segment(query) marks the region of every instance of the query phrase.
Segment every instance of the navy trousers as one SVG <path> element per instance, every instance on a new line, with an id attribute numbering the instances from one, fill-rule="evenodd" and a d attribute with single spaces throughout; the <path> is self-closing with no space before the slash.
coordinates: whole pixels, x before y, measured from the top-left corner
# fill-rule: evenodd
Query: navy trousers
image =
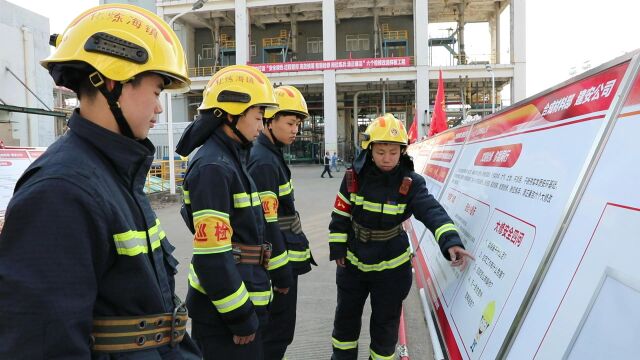
<path id="1" fill-rule="evenodd" d="M 192 324 L 192 337 L 201 351 L 204 360 L 219 360 L 223 359 L 246 360 L 264 360 L 263 348 L 262 331 L 260 328 L 255 334 L 255 338 L 251 343 L 242 345 L 236 345 L 233 341 L 233 335 L 231 332 L 225 333 L 215 333 L 211 332 L 211 328 L 206 324 L 202 324 L 194 321 Z"/>
<path id="2" fill-rule="evenodd" d="M 369 348 L 370 358 L 388 357 L 394 355 L 398 337 L 398 332 L 403 300 L 408 296 L 412 282 L 412 276 L 410 263 L 406 263 L 395 269 L 367 273 L 359 270 L 348 264 L 346 268 L 337 267 L 336 281 L 338 293 L 332 338 L 333 354 L 331 360 L 357 360 L 358 348 L 358 340 L 361 328 L 363 308 L 367 297 L 371 296 L 371 306 L 370 331 L 371 343 Z"/>
<path id="3" fill-rule="evenodd" d="M 289 292 L 285 295 L 274 291 L 274 297 L 269 309 L 269 320 L 263 335 L 264 360 L 280 360 L 284 358 L 288 346 L 292 343 L 294 336 L 296 321 L 297 291 L 298 289 L 298 275 L 294 274 L 292 286 L 289 288 Z"/>

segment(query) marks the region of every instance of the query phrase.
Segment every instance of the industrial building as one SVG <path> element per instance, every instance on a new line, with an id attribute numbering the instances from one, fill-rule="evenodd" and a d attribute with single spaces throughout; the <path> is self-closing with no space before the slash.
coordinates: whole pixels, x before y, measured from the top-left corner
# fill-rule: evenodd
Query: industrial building
<path id="1" fill-rule="evenodd" d="M 212 0 L 201 2 L 172 0 L 155 2 L 155 11 L 174 27 L 184 45 L 190 66 L 190 75 L 193 82 L 191 92 L 173 96 L 172 116 L 174 122 L 190 121 L 196 114 L 202 91 L 211 75 L 222 67 L 233 64 L 251 64 L 263 70 L 275 84 L 295 85 L 306 97 L 312 116 L 305 124 L 299 141 L 288 150 L 288 157 L 293 161 L 309 161 L 324 151 L 338 151 L 341 157 L 348 158 L 355 153 L 357 136 L 374 117 L 385 112 L 392 112 L 409 126 L 415 117 L 420 135 L 426 134 L 435 96 L 439 71 L 442 70 L 446 91 L 446 109 L 450 124 L 455 125 L 469 115 L 484 115 L 525 97 L 525 0 L 496 1 L 492 0 L 329 0 L 319 1 L 297 0 Z"/>
<path id="2" fill-rule="evenodd" d="M 213 73 L 230 64 L 251 64 L 264 70 L 275 85 L 285 84 L 297 86 L 306 97 L 312 116 L 304 125 L 298 142 L 286 151 L 291 162 L 312 161 L 323 151 L 337 151 L 341 157 L 347 159 L 355 154 L 358 135 L 374 117 L 385 112 L 392 112 L 409 126 L 416 119 L 420 136 L 427 132 L 440 69 L 444 77 L 447 115 L 452 126 L 473 115 L 482 116 L 525 97 L 525 0 L 496 1 L 492 0 L 328 0 L 320 1 L 298 0 L 170 0 L 166 1 L 130 0 L 131 4 L 142 6 L 157 13 L 174 27 L 186 51 L 192 85 L 190 92 L 172 96 L 171 105 L 161 117 L 160 123 L 172 118 L 174 138 L 178 139 L 185 124 L 195 117 L 204 87 Z M 66 90 L 55 88 L 47 73 L 39 67 L 38 61 L 49 54 L 48 19 L 1 0 L 0 24 L 10 44 L 4 48 L 20 49 L 16 52 L 3 52 L 0 58 L 0 131 L 5 144 L 25 146 L 47 146 L 64 131 L 64 117 L 72 103 Z M 167 126 L 159 125 L 149 136 L 158 146 L 158 158 L 168 157 Z M 128 2 L 102 0 L 101 3 Z"/>

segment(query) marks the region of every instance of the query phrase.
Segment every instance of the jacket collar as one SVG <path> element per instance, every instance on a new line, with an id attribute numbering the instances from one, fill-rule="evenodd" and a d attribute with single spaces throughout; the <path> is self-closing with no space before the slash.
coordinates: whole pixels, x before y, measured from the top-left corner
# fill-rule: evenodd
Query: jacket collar
<path id="1" fill-rule="evenodd" d="M 220 142 L 229 150 L 236 160 L 240 162 L 245 167 L 247 163 L 247 157 L 249 153 L 247 150 L 251 148 L 252 144 L 244 145 L 236 141 L 227 135 L 224 131 L 222 126 L 220 126 L 213 132 L 215 133 L 211 136 L 215 138 Z"/>
<path id="2" fill-rule="evenodd" d="M 155 152 L 155 148 L 149 139 L 137 141 L 129 138 L 106 129 L 86 119 L 81 116 L 77 108 L 70 118 L 68 125 L 72 133 L 85 140 L 95 148 L 106 158 L 107 158 L 121 177 L 129 182 L 133 181 L 138 176 L 146 176 Z M 146 168 L 142 167 L 146 164 Z"/>
<path id="3" fill-rule="evenodd" d="M 257 140 L 258 143 L 266 148 L 270 151 L 275 154 L 276 157 L 279 161 L 280 165 L 285 171 L 289 180 L 291 177 L 291 172 L 285 161 L 284 156 L 282 151 L 282 147 L 275 144 L 270 140 L 266 134 L 261 133 Z"/>
<path id="4" fill-rule="evenodd" d="M 260 144 L 264 146 L 279 156 L 282 156 L 282 148 L 276 145 L 270 140 L 266 134 L 262 133 L 261 132 L 257 140 Z"/>

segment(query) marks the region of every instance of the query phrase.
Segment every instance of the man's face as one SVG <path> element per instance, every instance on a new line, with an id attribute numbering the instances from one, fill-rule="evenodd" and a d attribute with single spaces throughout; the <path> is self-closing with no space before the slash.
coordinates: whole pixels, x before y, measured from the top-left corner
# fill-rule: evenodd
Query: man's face
<path id="1" fill-rule="evenodd" d="M 393 170 L 398 163 L 401 155 L 401 146 L 398 144 L 374 143 L 372 147 L 372 157 L 375 164 L 379 169 L 385 172 L 388 171 Z"/>
<path id="2" fill-rule="evenodd" d="M 263 129 L 263 121 L 264 109 L 260 107 L 253 106 L 248 109 L 244 114 L 240 116 L 236 126 L 239 131 L 250 141 L 254 141 L 258 136 Z"/>
<path id="3" fill-rule="evenodd" d="M 150 74 L 144 76 L 140 82 L 135 85 L 127 83 L 123 86 L 122 93 L 119 99 L 119 103 L 123 113 L 136 139 L 146 139 L 150 129 L 154 127 L 157 120 L 157 115 L 163 111 L 159 97 L 164 85 L 163 79 L 160 75 Z"/>
<path id="4" fill-rule="evenodd" d="M 300 121 L 298 117 L 294 115 L 285 115 L 283 116 L 278 116 L 271 122 L 270 126 L 275 137 L 282 143 L 286 145 L 292 144 L 295 140 L 298 132 Z"/>

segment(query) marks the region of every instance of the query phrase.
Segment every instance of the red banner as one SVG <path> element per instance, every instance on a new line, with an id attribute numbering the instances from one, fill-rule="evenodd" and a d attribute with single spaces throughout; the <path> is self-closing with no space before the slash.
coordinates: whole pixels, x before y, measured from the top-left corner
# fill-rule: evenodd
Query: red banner
<path id="1" fill-rule="evenodd" d="M 411 66 L 410 57 L 388 57 L 386 58 L 371 58 L 347 59 L 327 61 L 314 61 L 292 62 L 279 63 L 257 64 L 248 64 L 266 73 L 291 72 L 316 71 L 331 70 L 356 69 L 381 68 L 398 67 L 404 67 Z"/>
<path id="2" fill-rule="evenodd" d="M 529 128 L 536 126 L 549 124 L 579 116 L 608 109 L 612 101 L 628 65 L 628 62 L 621 64 L 561 88 L 551 93 L 535 99 L 530 102 L 498 115 L 475 125 L 468 141 L 474 141 Z"/>
<path id="3" fill-rule="evenodd" d="M 432 178 L 441 183 L 443 183 L 446 178 L 449 171 L 449 168 L 436 165 L 432 164 L 428 164 L 425 169 L 423 174 L 431 178 Z"/>
<path id="4" fill-rule="evenodd" d="M 455 150 L 445 150 L 441 151 L 436 151 L 432 153 L 430 160 L 446 162 L 451 162 L 455 154 Z"/>
<path id="5" fill-rule="evenodd" d="M 475 160 L 474 165 L 479 166 L 503 167 L 510 168 L 515 165 L 522 151 L 522 143 L 486 148 L 481 149 L 478 153 Z"/>

